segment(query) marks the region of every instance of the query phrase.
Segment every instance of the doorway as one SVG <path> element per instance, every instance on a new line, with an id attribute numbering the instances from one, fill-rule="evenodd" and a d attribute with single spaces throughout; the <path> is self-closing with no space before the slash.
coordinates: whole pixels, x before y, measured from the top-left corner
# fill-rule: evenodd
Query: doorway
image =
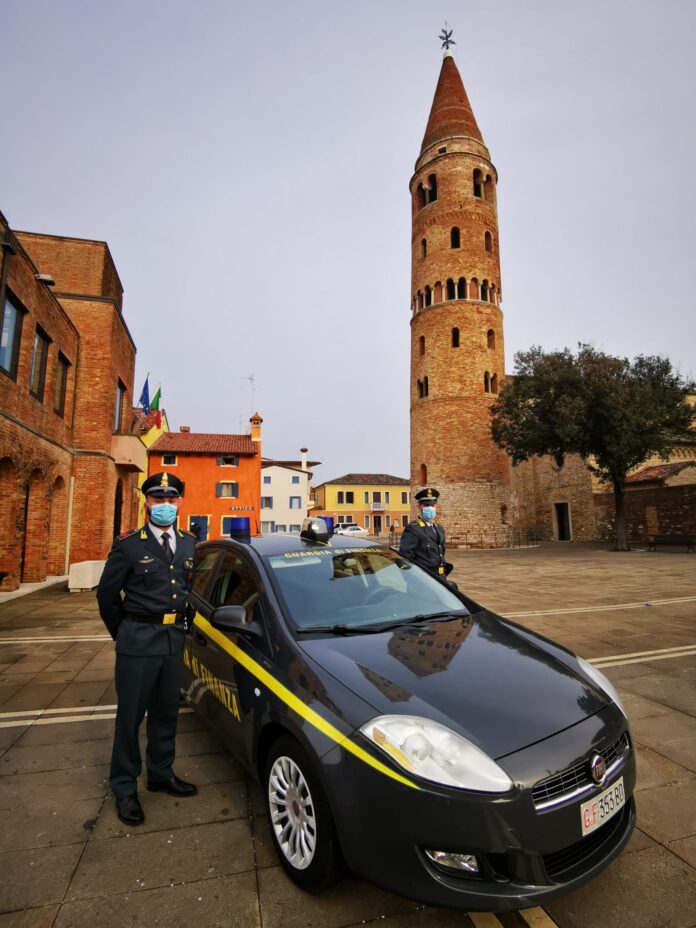
<path id="1" fill-rule="evenodd" d="M 569 503 L 554 503 L 555 518 L 556 526 L 556 536 L 558 541 L 571 541 L 571 536 Z"/>
<path id="2" fill-rule="evenodd" d="M 373 515 L 373 524 L 374 528 L 373 533 L 375 535 L 380 535 L 382 531 L 382 515 Z"/>

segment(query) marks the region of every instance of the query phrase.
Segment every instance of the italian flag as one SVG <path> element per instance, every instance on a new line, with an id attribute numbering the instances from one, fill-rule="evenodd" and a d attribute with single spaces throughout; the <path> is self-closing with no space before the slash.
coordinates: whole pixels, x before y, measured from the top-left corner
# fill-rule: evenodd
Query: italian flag
<path id="1" fill-rule="evenodd" d="M 161 429 L 161 411 L 160 407 L 161 401 L 161 386 L 158 387 L 149 405 L 150 411 L 156 411 L 156 427 Z"/>

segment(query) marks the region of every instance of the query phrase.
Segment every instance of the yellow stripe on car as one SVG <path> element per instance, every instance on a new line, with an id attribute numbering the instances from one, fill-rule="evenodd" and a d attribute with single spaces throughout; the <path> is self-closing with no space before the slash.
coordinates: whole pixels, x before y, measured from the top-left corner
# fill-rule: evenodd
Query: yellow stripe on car
<path id="1" fill-rule="evenodd" d="M 301 700 L 260 665 L 231 641 L 228 637 L 214 627 L 198 612 L 193 623 L 236 661 L 243 666 L 298 715 L 341 747 L 378 771 L 403 784 L 417 790 L 421 790 L 417 784 L 390 769 L 368 753 Z"/>

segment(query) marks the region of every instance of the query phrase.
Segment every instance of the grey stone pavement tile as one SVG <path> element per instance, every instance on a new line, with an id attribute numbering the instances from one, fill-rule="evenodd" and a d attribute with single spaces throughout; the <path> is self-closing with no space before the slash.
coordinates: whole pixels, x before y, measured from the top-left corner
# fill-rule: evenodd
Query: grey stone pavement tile
<path id="1" fill-rule="evenodd" d="M 48 684 L 32 682 L 24 686 L 4 703 L 2 711 L 5 712 L 48 708 L 67 685 L 63 683 L 54 683 Z"/>
<path id="2" fill-rule="evenodd" d="M 142 926 L 163 926 L 171 928 L 187 925 L 197 928 L 260 928 L 260 923 L 255 877 L 252 871 L 213 879 L 175 884 L 159 888 L 70 902 L 63 905 L 53 928 L 121 928 L 125 925 Z"/>
<path id="3" fill-rule="evenodd" d="M 251 834 L 248 820 L 236 820 L 227 822 L 142 834 L 133 829 L 127 836 L 89 842 L 67 893 L 67 901 L 123 893 L 165 886 L 174 883 L 214 878 L 253 869 L 254 864 Z"/>
<path id="4" fill-rule="evenodd" d="M 668 846 L 670 851 L 676 854 L 682 859 L 696 869 L 696 835 L 691 837 L 670 842 Z"/>
<path id="5" fill-rule="evenodd" d="M 2 813 L 2 828 L 0 832 L 0 853 L 36 848 L 73 844 L 84 841 L 94 824 L 104 800 L 102 795 L 91 799 L 80 799 L 57 804 L 51 800 L 50 794 L 46 793 L 30 808 L 25 807 L 6 810 Z"/>
<path id="6" fill-rule="evenodd" d="M 82 705 L 96 705 L 107 689 L 110 681 L 87 682 L 78 683 L 74 681 L 68 684 L 51 704 L 50 708 L 78 707 Z"/>
<path id="7" fill-rule="evenodd" d="M 54 807 L 67 802 L 104 797 L 108 787 L 108 765 L 55 770 L 37 773 L 0 776 L 0 810 L 33 808 L 43 797 L 48 797 Z"/>
<path id="8" fill-rule="evenodd" d="M 248 814 L 248 803 L 245 783 L 239 781 L 232 783 L 218 783 L 199 786 L 199 793 L 193 797 L 176 798 L 163 793 L 149 793 L 143 784 L 138 792 L 145 815 L 145 823 L 136 830 L 138 835 L 152 831 L 170 830 L 189 826 L 245 818 Z M 109 797 L 92 835 L 96 839 L 107 839 L 133 831 L 120 822 L 116 814 L 115 801 Z"/>
<path id="9" fill-rule="evenodd" d="M 18 851 L 0 854 L 0 872 L 2 876 L 0 883 L 0 912 L 44 906 L 54 903 L 60 903 L 64 896 L 84 847 L 83 843 L 57 847 Z"/>
<path id="10" fill-rule="evenodd" d="M 663 844 L 683 838 L 696 836 L 696 783 L 690 782 L 675 785 L 665 786 L 644 790 L 636 796 L 638 816 L 642 828 L 647 834 Z"/>
<path id="11" fill-rule="evenodd" d="M 641 746 L 637 748 L 637 776 L 636 793 L 659 786 L 673 785 L 680 782 L 693 781 L 696 776 L 694 772 L 680 765 L 675 763 L 646 747 Z"/>
<path id="12" fill-rule="evenodd" d="M 61 744 L 59 751 L 55 745 L 35 745 L 24 747 L 11 747 L 0 759 L 0 776 L 59 770 L 106 764 L 110 762 L 112 745 L 111 738 L 98 741 L 89 741 Z"/>
<path id="13" fill-rule="evenodd" d="M 0 914 L 0 928 L 52 928 L 56 916 L 59 910 L 57 905 L 38 907 L 2 914 Z"/>
<path id="14" fill-rule="evenodd" d="M 114 720 L 98 718 L 82 721 L 59 722 L 55 717 L 45 716 L 51 724 L 34 724 L 16 741 L 16 748 L 22 748 L 34 746 L 64 744 L 82 742 L 88 742 L 109 739 L 113 737 Z M 79 717 L 79 713 L 75 713 L 71 718 Z"/>
<path id="15" fill-rule="evenodd" d="M 374 886 L 347 878 L 319 896 L 311 895 L 300 890 L 286 875 L 280 866 L 258 871 L 259 895 L 263 928 L 340 928 L 373 919 L 380 919 L 385 916 L 411 912 L 418 908 L 418 903 L 385 891 Z"/>
<path id="16" fill-rule="evenodd" d="M 692 928 L 696 911 L 696 882 L 693 869 L 663 847 L 656 847 L 621 856 L 591 883 L 591 888 L 582 888 L 544 906 L 562 928 L 587 928 L 598 925 L 604 928 Z"/>

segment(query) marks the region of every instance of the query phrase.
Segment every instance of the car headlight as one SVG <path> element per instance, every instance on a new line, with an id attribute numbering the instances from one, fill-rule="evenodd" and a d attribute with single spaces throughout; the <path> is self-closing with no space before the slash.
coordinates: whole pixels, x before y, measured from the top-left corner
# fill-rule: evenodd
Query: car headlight
<path id="1" fill-rule="evenodd" d="M 506 773 L 488 756 L 467 740 L 439 723 L 424 718 L 395 715 L 375 718 L 361 727 L 360 731 L 404 769 L 432 782 L 454 787 L 492 793 L 503 793 L 509 791 L 513 785 Z"/>
<path id="2" fill-rule="evenodd" d="M 626 712 L 619 696 L 613 685 L 602 672 L 587 661 L 578 657 L 577 659 L 581 668 L 597 685 L 617 706 L 626 718 Z"/>

